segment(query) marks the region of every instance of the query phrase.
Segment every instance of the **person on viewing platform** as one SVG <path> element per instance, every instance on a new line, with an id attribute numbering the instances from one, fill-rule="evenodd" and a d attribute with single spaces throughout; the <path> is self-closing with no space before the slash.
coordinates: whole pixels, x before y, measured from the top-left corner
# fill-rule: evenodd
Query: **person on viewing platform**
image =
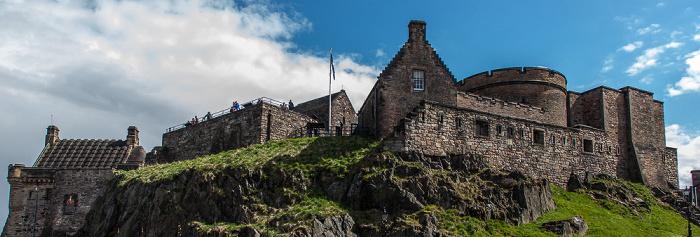
<path id="1" fill-rule="evenodd" d="M 212 119 L 212 116 L 210 112 L 207 112 L 207 113 L 204 117 L 203 121 L 205 120 L 209 121 L 208 120 Z"/>
<path id="2" fill-rule="evenodd" d="M 291 99 L 289 101 L 289 109 L 292 110 L 294 109 L 294 105 Z"/>

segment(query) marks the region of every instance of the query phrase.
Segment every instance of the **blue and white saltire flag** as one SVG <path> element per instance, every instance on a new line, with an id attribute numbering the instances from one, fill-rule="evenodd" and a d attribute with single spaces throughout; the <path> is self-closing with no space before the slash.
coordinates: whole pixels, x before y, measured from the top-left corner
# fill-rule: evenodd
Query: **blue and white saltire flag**
<path id="1" fill-rule="evenodd" d="M 332 50 L 331 49 L 330 56 L 330 72 L 328 73 L 332 74 L 328 76 L 330 77 L 332 75 L 333 80 L 335 80 L 335 72 L 334 67 L 332 54 Z"/>

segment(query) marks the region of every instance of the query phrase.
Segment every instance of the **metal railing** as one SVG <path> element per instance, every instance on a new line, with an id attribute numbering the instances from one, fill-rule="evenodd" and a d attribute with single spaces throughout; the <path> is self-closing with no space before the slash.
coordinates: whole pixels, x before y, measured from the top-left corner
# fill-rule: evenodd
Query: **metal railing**
<path id="1" fill-rule="evenodd" d="M 265 97 L 261 97 L 244 103 L 239 103 L 239 110 L 232 107 L 211 113 L 211 117 L 207 117 L 207 114 L 201 117 L 192 118 L 192 119 L 184 123 L 173 126 L 166 129 L 166 133 L 172 132 L 193 125 L 228 114 L 235 112 L 260 103 L 264 103 L 269 104 L 275 106 L 281 106 L 285 103 L 271 98 Z"/>
<path id="2" fill-rule="evenodd" d="M 335 128 L 331 129 L 330 134 L 326 127 L 303 127 L 299 129 L 295 130 L 288 134 L 287 138 L 300 138 L 319 137 L 336 136 L 340 136 L 363 135 L 370 134 L 369 129 L 364 127 L 358 127 L 354 124 L 349 127 L 344 127 L 336 126 Z"/>

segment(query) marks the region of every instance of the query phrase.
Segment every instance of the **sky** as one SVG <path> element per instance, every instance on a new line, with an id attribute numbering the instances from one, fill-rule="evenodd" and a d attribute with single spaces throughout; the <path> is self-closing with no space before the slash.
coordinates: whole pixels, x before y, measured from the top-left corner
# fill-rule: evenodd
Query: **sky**
<path id="1" fill-rule="evenodd" d="M 700 169 L 700 60 L 700 5 L 691 0 L 659 1 L 433 1 L 310 1 L 152 0 L 148 1 L 110 0 L 65 1 L 61 0 L 0 0 L 0 114 L 0 161 L 5 164 L 32 164 L 43 149 L 47 125 L 54 124 L 60 128 L 60 138 L 89 139 L 125 139 L 128 125 L 139 127 L 141 144 L 147 151 L 160 144 L 165 129 L 206 113 L 227 109 L 233 101 L 245 102 L 264 96 L 283 101 L 302 102 L 328 94 L 329 49 L 333 48 L 336 77 L 331 90 L 345 89 L 357 110 L 380 73 L 407 40 L 407 26 L 410 20 L 424 20 L 427 24 L 427 38 L 457 80 L 485 71 L 506 67 L 541 66 L 559 71 L 567 77 L 569 90 L 581 92 L 603 85 L 614 88 L 629 86 L 652 92 L 655 99 L 664 101 L 667 146 L 678 148 L 680 187 L 690 184 L 690 170 Z M 0 198 L 0 219 L 6 219 L 8 198 Z M 8 197 L 9 185 L 4 180 L 0 184 L 0 196 Z"/>

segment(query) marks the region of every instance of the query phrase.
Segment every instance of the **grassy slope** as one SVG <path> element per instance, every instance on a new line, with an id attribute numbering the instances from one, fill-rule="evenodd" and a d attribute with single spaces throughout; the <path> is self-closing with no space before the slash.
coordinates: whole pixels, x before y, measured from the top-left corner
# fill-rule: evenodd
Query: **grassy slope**
<path id="1" fill-rule="evenodd" d="M 599 204 L 587 194 L 566 191 L 556 186 L 551 186 L 557 206 L 556 211 L 547 213 L 531 224 L 519 226 L 511 226 L 500 220 L 491 220 L 487 223 L 474 218 L 454 215 L 452 210 L 443 210 L 439 207 L 430 206 L 410 216 L 417 218 L 424 213 L 432 212 L 439 218 L 442 230 L 457 235 L 496 236 L 555 236 L 539 229 L 542 223 L 557 220 L 567 219 L 580 214 L 589 225 L 589 236 L 686 236 L 687 221 L 667 206 L 659 203 L 651 195 L 647 188 L 636 184 L 628 184 L 651 205 L 651 213 L 641 213 L 642 218 L 631 212 L 629 208 L 623 207 L 604 201 Z M 186 170 L 193 169 L 199 172 L 210 172 L 217 173 L 230 168 L 256 168 L 272 166 L 295 172 L 302 171 L 308 179 L 322 172 L 335 172 L 339 178 L 346 174 L 352 166 L 359 164 L 365 157 L 379 153 L 378 143 L 369 137 L 354 136 L 352 137 L 340 137 L 297 139 L 277 141 L 229 151 L 196 159 L 152 166 L 137 170 L 125 172 L 120 171 L 117 177 L 122 179 L 122 185 L 133 182 L 144 183 L 155 183 L 172 179 Z M 359 212 L 354 210 L 349 210 L 339 203 L 328 199 L 324 194 L 316 190 L 309 190 L 300 193 L 306 200 L 262 217 L 263 222 L 285 217 L 306 222 L 315 217 Z M 242 226 L 234 223 L 202 224 L 203 229 L 218 228 L 234 231 Z M 251 225 L 258 228 L 262 227 L 274 230 L 262 222 Z M 700 233 L 700 228 L 694 226 L 693 233 Z"/>

